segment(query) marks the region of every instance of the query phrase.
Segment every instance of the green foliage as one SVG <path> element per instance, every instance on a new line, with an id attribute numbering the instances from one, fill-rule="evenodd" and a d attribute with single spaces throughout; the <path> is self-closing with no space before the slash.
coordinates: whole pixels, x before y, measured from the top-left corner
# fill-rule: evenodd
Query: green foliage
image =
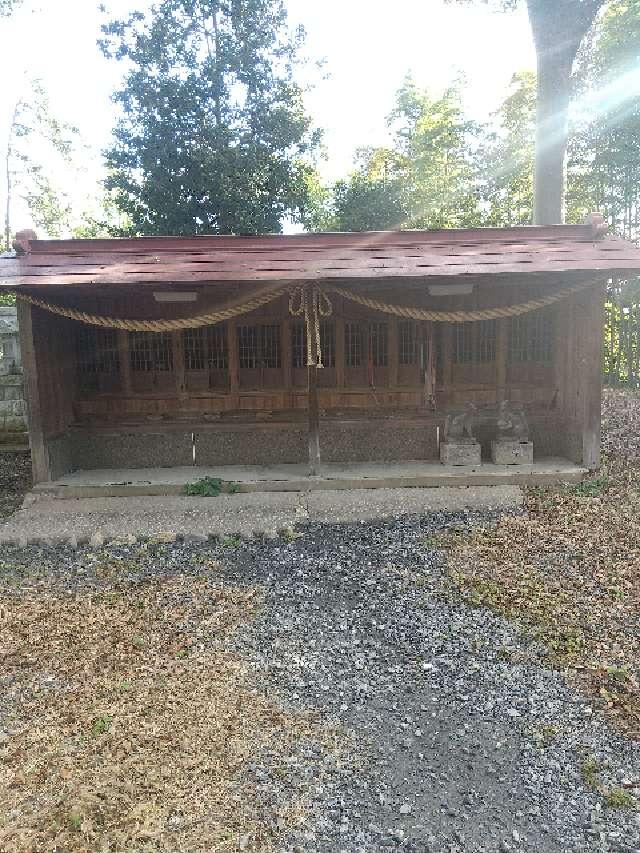
<path id="1" fill-rule="evenodd" d="M 192 496 L 215 497 L 219 496 L 223 491 L 228 494 L 237 494 L 240 490 L 240 485 L 232 482 L 226 482 L 219 478 L 207 476 L 199 479 L 192 483 L 187 483 L 184 488 L 184 494 Z"/>
<path id="2" fill-rule="evenodd" d="M 637 802 L 634 796 L 628 791 L 622 788 L 616 787 L 603 792 L 605 804 L 610 808 L 619 809 L 635 809 L 637 806 Z"/>
<path id="3" fill-rule="evenodd" d="M 4 188 L 4 249 L 11 249 L 12 224 L 11 219 L 14 197 L 18 193 L 26 203 L 35 225 L 44 229 L 49 236 L 58 237 L 69 225 L 71 209 L 67 196 L 51 181 L 50 172 L 53 164 L 68 166 L 71 162 L 78 133 L 76 128 L 59 120 L 51 113 L 48 97 L 40 81 L 36 79 L 31 81 L 29 85 L 14 103 L 5 148 L 3 172 L 6 176 Z"/>
<path id="4" fill-rule="evenodd" d="M 101 46 L 106 56 L 126 62 L 128 69 L 123 87 L 114 97 L 122 112 L 107 159 L 110 174 L 105 184 L 130 223 L 130 232 L 140 234 L 257 233 L 280 232 L 284 217 L 302 218 L 307 207 L 311 169 L 309 159 L 319 142 L 303 106 L 302 91 L 293 78 L 304 33 L 289 33 L 283 0 L 159 0 L 147 15 L 134 11 L 127 20 L 116 20 L 104 25 Z"/>
<path id="5" fill-rule="evenodd" d="M 113 718 L 109 715 L 102 715 L 93 720 L 91 728 L 91 732 L 94 737 L 97 737 L 109 731 L 111 724 Z"/>
<path id="6" fill-rule="evenodd" d="M 533 72 L 520 72 L 513 76 L 508 95 L 495 115 L 497 129 L 489 135 L 483 147 L 483 160 L 482 171 L 484 178 L 483 199 L 486 211 L 485 225 L 506 226 L 531 224 L 533 217 L 533 182 L 535 154 L 534 150 L 536 103 L 536 81 Z"/>
<path id="7" fill-rule="evenodd" d="M 357 151 L 356 169 L 348 179 L 337 182 L 333 189 L 335 226 L 338 230 L 351 231 L 403 228 L 430 228 L 457 227 L 480 224 L 477 183 L 478 169 L 477 153 L 480 128 L 464 116 L 459 86 L 452 86 L 440 97 L 433 97 L 429 92 L 420 90 L 408 76 L 397 94 L 394 108 L 387 122 L 393 134 L 393 146 L 386 148 L 364 148 Z"/>
<path id="8" fill-rule="evenodd" d="M 566 487 L 565 490 L 567 493 L 582 497 L 598 497 L 607 491 L 610 485 L 608 477 L 600 477 L 584 480 L 575 484 Z"/>

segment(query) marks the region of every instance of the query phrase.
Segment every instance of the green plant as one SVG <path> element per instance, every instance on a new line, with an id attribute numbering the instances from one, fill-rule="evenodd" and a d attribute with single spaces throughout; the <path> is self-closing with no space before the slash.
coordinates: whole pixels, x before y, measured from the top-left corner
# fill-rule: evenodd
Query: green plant
<path id="1" fill-rule="evenodd" d="M 591 787 L 597 787 L 597 778 L 598 774 L 602 769 L 602 764 L 594 755 L 588 755 L 582 762 L 580 766 L 581 772 L 586 783 Z"/>
<path id="2" fill-rule="evenodd" d="M 194 482 L 185 484 L 184 493 L 190 496 L 215 497 L 220 496 L 222 489 L 222 481 L 220 478 L 207 476 L 199 479 Z"/>
<path id="3" fill-rule="evenodd" d="M 281 529 L 280 534 L 282 539 L 287 542 L 292 542 L 304 535 L 296 531 L 291 527 Z"/>
<path id="4" fill-rule="evenodd" d="M 219 478 L 206 476 L 194 482 L 188 483 L 184 486 L 184 494 L 191 496 L 214 497 L 218 497 L 222 492 L 233 494 L 240 492 L 240 485 L 233 482 L 226 482 Z"/>
<path id="5" fill-rule="evenodd" d="M 604 792 L 603 796 L 605 803 L 609 808 L 626 809 L 636 808 L 637 802 L 634 796 L 628 791 L 622 788 L 616 787 Z"/>
<path id="6" fill-rule="evenodd" d="M 236 548 L 241 546 L 242 542 L 239 536 L 225 536 L 221 541 L 221 546 L 227 548 Z"/>
<path id="7" fill-rule="evenodd" d="M 83 820 L 82 815 L 78 812 L 74 810 L 70 812 L 67 819 L 70 829 L 77 832 L 80 831 Z"/>
<path id="8" fill-rule="evenodd" d="M 113 718 L 109 715 L 102 715 L 102 716 L 95 718 L 91 727 L 91 733 L 95 738 L 108 732 Z"/>
<path id="9" fill-rule="evenodd" d="M 609 487 L 610 483 L 608 477 L 601 477 L 587 480 L 585 480 L 579 483 L 572 485 L 566 487 L 566 492 L 581 497 L 597 497 L 602 495 Z"/>

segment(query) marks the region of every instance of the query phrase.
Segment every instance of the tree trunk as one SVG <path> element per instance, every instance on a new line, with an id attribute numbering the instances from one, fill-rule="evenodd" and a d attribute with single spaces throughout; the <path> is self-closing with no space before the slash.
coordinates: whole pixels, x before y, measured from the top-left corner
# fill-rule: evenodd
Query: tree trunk
<path id="1" fill-rule="evenodd" d="M 558 224 L 564 222 L 565 165 L 568 131 L 568 111 L 571 87 L 571 68 L 575 52 L 571 58 L 553 55 L 548 52 L 539 52 L 537 66 L 537 105 L 534 205 L 534 225 Z"/>
<path id="2" fill-rule="evenodd" d="M 563 223 L 564 219 L 565 164 L 568 129 L 568 112 L 571 93 L 571 79 L 573 64 L 579 47 L 604 0 L 526 0 L 537 54 L 537 111 L 534 216 L 534 224 L 543 225 Z"/>

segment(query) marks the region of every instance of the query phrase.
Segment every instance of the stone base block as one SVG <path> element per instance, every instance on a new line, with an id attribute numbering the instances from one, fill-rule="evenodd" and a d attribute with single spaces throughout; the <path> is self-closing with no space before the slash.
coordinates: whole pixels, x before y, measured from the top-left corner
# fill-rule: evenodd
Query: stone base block
<path id="1" fill-rule="evenodd" d="M 516 465 L 533 464 L 533 442 L 528 441 L 506 440 L 495 440 L 491 442 L 491 456 L 492 460 L 495 464 L 506 465 Z"/>
<path id="2" fill-rule="evenodd" d="M 460 466 L 479 466 L 481 463 L 481 445 L 478 443 L 466 443 L 444 442 L 440 446 L 440 460 L 442 464 Z"/>

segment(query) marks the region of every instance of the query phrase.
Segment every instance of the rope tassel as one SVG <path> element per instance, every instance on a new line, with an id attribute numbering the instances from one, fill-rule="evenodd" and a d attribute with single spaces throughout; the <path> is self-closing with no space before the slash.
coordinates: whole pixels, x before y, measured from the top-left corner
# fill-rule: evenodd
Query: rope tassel
<path id="1" fill-rule="evenodd" d="M 307 365 L 320 369 L 323 368 L 321 340 L 321 318 L 326 318 L 332 315 L 333 309 L 330 299 L 318 285 L 302 285 L 289 290 L 289 311 L 292 316 L 304 316 L 307 345 Z M 315 349 L 313 345 L 315 340 Z"/>

